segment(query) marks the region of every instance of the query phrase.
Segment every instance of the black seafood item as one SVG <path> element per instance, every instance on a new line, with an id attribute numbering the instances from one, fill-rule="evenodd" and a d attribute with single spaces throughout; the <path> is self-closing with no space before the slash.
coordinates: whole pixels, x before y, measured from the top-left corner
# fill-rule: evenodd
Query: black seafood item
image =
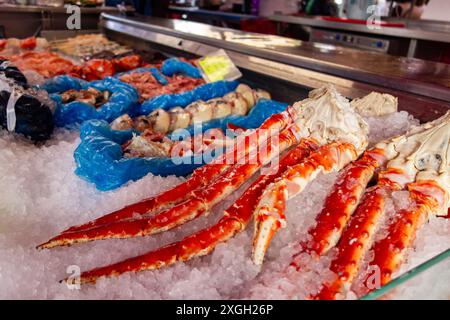
<path id="1" fill-rule="evenodd" d="M 8 123 L 7 108 L 12 90 L 21 94 L 14 105 L 15 123 L 14 132 L 22 134 L 33 141 L 37 142 L 49 139 L 54 129 L 53 116 L 49 107 L 34 96 L 34 90 L 30 89 L 27 83 L 27 79 L 24 75 L 17 67 L 10 65 L 8 61 L 0 59 L 0 83 L 3 90 L 0 91 L 0 126 L 5 129 L 8 129 L 7 121 Z"/>
<path id="2" fill-rule="evenodd" d="M 16 123 L 14 132 L 23 134 L 23 135 L 35 142 L 42 141 L 49 139 L 54 129 L 53 116 L 49 107 L 36 98 L 26 93 L 25 92 L 17 101 L 15 105 Z M 6 91 L 0 91 L 0 125 L 5 129 L 7 129 L 7 115 L 6 110 L 10 95 L 10 93 Z"/>
<path id="3" fill-rule="evenodd" d="M 0 59 L 0 74 L 3 74 L 8 78 L 12 79 L 22 86 L 26 86 L 27 84 L 27 80 L 26 78 L 20 70 L 16 67 L 11 65 L 5 60 Z"/>

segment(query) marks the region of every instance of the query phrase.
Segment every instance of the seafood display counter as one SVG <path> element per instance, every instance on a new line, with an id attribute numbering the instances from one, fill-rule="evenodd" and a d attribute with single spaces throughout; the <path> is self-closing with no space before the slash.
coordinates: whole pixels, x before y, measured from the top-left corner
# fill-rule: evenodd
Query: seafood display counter
<path id="1" fill-rule="evenodd" d="M 447 22 L 441 21 L 418 19 L 401 19 L 391 18 L 380 21 L 380 28 L 368 28 L 363 21 L 359 20 L 346 19 L 331 17 L 320 17 L 294 16 L 275 14 L 268 18 L 276 23 L 280 33 L 282 24 L 294 24 L 302 27 L 309 35 L 309 40 L 325 43 L 329 43 L 362 48 L 366 50 L 372 50 L 391 53 L 392 54 L 406 56 L 412 58 L 422 58 L 427 57 L 428 60 L 441 61 L 442 57 L 448 49 L 450 38 L 448 33 L 450 26 Z M 432 52 L 425 53 L 427 50 Z"/>
<path id="2" fill-rule="evenodd" d="M 314 88 L 330 82 L 337 86 L 344 95 L 350 98 L 361 96 L 377 89 L 400 97 L 400 107 L 414 113 L 424 110 L 422 102 L 426 100 L 427 110 L 417 116 L 424 121 L 432 119 L 429 115 L 442 113 L 449 107 L 450 97 L 450 65 L 368 52 L 335 46 L 304 42 L 282 37 L 243 32 L 238 30 L 228 29 L 182 20 L 174 20 L 146 17 L 126 18 L 110 14 L 102 14 L 101 26 L 107 35 L 145 47 L 150 43 L 158 48 L 162 45 L 162 49 L 179 54 L 201 56 L 218 48 L 225 49 L 238 67 L 252 73 L 264 74 L 283 82 L 298 83 L 308 88 Z M 136 44 L 135 39 L 141 40 Z"/>
<path id="3" fill-rule="evenodd" d="M 344 61 L 342 57 L 364 58 L 352 49 L 309 47 L 290 39 L 250 34 L 183 21 L 121 17 L 103 13 L 100 26 L 103 33 L 49 41 L 42 39 L 9 39 L 0 44 L 0 103 L 3 129 L 0 133 L 0 185 L 3 192 L 0 231 L 0 297 L 42 299 L 127 299 L 386 299 L 419 298 L 433 287 L 432 298 L 445 299 L 450 295 L 448 267 L 450 244 L 449 196 L 450 122 L 449 70 L 441 65 L 417 60 L 380 60 L 380 64 L 390 70 Z M 240 79 L 209 82 L 198 58 L 215 54 L 223 48 L 242 74 Z"/>

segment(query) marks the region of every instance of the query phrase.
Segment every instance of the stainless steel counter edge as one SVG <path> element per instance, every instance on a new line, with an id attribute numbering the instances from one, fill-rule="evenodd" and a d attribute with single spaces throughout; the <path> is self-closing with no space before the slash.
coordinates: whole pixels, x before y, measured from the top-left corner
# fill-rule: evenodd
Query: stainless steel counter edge
<path id="1" fill-rule="evenodd" d="M 450 90 L 443 86 L 412 80 L 405 81 L 404 79 L 392 76 L 383 76 L 358 69 L 308 57 L 287 53 L 280 52 L 268 49 L 257 48 L 220 39 L 216 39 L 211 37 L 199 36 L 191 33 L 178 31 L 165 26 L 138 21 L 125 17 L 102 13 L 102 20 L 107 21 L 112 21 L 121 24 L 122 26 L 135 27 L 137 33 L 141 30 L 146 30 L 164 34 L 171 35 L 217 47 L 238 52 L 249 55 L 300 67 L 357 81 L 363 82 L 396 90 L 404 91 L 416 95 L 421 95 L 435 99 L 439 99 L 445 101 L 450 101 Z M 215 27 L 204 25 L 213 30 L 224 32 L 229 29 Z M 260 37 L 265 35 L 256 34 Z M 186 24 L 191 22 L 184 21 Z"/>
<path id="2" fill-rule="evenodd" d="M 443 32 L 423 30 L 416 28 L 412 29 L 407 27 L 390 27 L 380 26 L 379 29 L 369 29 L 366 25 L 354 24 L 318 19 L 320 18 L 303 17 L 284 15 L 273 15 L 268 18 L 273 21 L 295 24 L 308 26 L 342 30 L 365 33 L 397 37 L 422 40 L 426 40 L 450 43 L 450 32 Z"/>
<path id="3" fill-rule="evenodd" d="M 201 9 L 197 7 L 185 7 L 173 5 L 171 5 L 167 8 L 174 11 L 183 12 L 189 14 L 189 13 L 193 14 L 197 14 L 214 15 L 226 17 L 234 17 L 244 19 L 256 19 L 260 17 L 254 15 L 237 13 L 224 11 L 213 10 Z"/>
<path id="4" fill-rule="evenodd" d="M 17 13 L 18 12 L 28 13 L 45 12 L 66 13 L 66 6 L 44 6 L 22 5 L 0 5 L 0 12 L 13 12 Z M 99 7 L 80 7 L 82 13 L 90 13 L 113 12 L 117 12 L 119 11 L 117 7 L 103 6 Z M 135 10 L 127 7 L 126 12 L 132 12 Z"/>

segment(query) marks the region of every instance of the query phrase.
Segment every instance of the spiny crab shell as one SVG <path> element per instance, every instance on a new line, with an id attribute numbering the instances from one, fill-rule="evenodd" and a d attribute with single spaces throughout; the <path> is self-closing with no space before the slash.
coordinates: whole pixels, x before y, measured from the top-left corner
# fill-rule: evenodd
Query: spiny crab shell
<path id="1" fill-rule="evenodd" d="M 397 112 L 398 104 L 398 98 L 388 94 L 375 92 L 371 92 L 371 93 L 361 98 L 357 98 L 351 101 L 351 105 L 360 115 L 365 116 L 381 116 L 386 114 L 391 113 Z"/>
<path id="2" fill-rule="evenodd" d="M 391 160 L 387 163 L 387 168 L 394 168 L 399 169 L 403 174 L 399 175 L 394 172 L 385 174 L 386 177 L 402 186 L 411 182 L 432 180 L 437 182 L 445 190 L 446 197 L 440 201 L 440 205 L 441 211 L 436 213 L 438 215 L 447 215 L 447 210 L 450 204 L 450 110 L 446 115 L 434 121 L 415 127 L 407 134 L 378 144 L 377 147 L 384 149 Z"/>
<path id="3" fill-rule="evenodd" d="M 308 98 L 294 104 L 293 108 L 298 111 L 296 123 L 298 125 L 301 137 L 313 138 L 323 145 L 333 141 L 338 141 L 352 143 L 359 154 L 365 150 L 368 144 L 368 138 L 369 129 L 368 125 L 350 104 L 349 100 L 339 94 L 333 85 L 326 85 L 310 92 Z"/>

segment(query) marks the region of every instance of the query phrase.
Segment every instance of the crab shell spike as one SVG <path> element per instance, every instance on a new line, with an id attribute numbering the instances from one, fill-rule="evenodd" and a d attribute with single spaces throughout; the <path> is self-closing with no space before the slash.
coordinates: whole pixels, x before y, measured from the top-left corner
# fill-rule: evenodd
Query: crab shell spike
<path id="1" fill-rule="evenodd" d="M 380 179 L 386 179 L 398 184 L 403 187 L 414 181 L 425 181 L 429 180 L 436 181 L 441 187 L 447 191 L 444 199 L 440 199 L 439 203 L 441 210 L 436 214 L 441 215 L 446 215 L 450 202 L 449 196 L 450 190 L 450 110 L 443 117 L 414 129 L 400 141 L 392 142 L 397 153 L 397 156 L 388 162 L 386 171 L 380 177 Z"/>
<path id="2" fill-rule="evenodd" d="M 360 115 L 365 116 L 380 116 L 392 113 L 397 112 L 398 106 L 398 98 L 388 94 L 384 94 L 376 92 L 371 92 L 371 93 L 361 98 L 357 98 L 351 101 L 351 105 Z"/>
<path id="3" fill-rule="evenodd" d="M 355 146 L 358 154 L 361 154 L 366 148 L 368 144 L 368 125 L 362 118 L 351 106 L 348 100 L 337 92 L 334 86 L 328 85 L 311 91 L 308 98 L 292 105 L 298 111 L 301 107 L 301 112 L 298 112 L 298 117 L 296 121 L 301 130 L 300 135 L 303 137 L 310 137 L 316 139 L 322 145 L 335 141 L 348 142 Z"/>

